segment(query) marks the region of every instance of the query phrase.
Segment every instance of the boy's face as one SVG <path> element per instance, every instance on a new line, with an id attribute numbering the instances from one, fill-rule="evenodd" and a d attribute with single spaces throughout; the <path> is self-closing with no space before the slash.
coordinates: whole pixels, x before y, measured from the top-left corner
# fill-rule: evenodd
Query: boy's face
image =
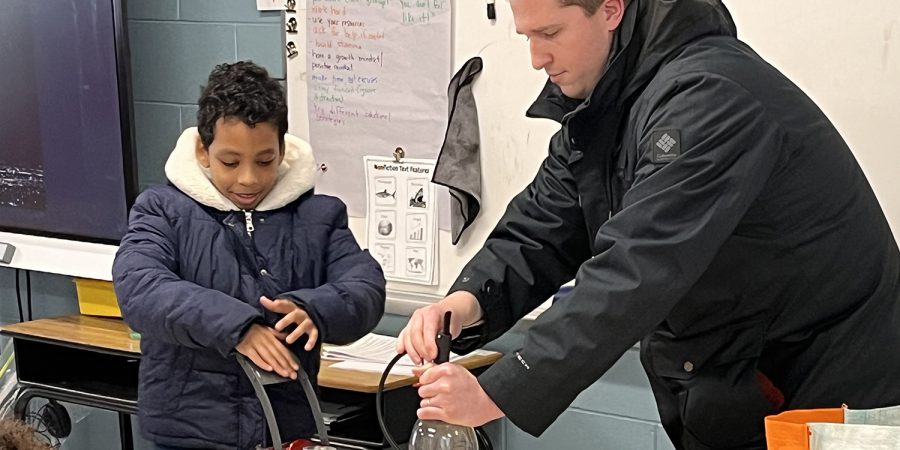
<path id="1" fill-rule="evenodd" d="M 283 159 L 283 153 L 280 148 L 277 126 L 267 122 L 259 122 L 252 128 L 236 118 L 218 118 L 214 128 L 214 138 L 208 149 L 198 142 L 196 153 L 197 159 L 204 168 L 210 168 L 212 183 L 219 191 L 241 209 L 254 210 L 272 189 L 277 181 L 278 169 Z"/>

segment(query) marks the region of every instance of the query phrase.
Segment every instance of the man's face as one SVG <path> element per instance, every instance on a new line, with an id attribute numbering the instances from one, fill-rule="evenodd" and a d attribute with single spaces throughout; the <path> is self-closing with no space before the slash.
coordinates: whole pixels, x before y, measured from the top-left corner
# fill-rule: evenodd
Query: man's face
<path id="1" fill-rule="evenodd" d="M 536 70 L 544 70 L 553 82 L 569 97 L 583 99 L 588 96 L 602 76 L 608 61 L 613 35 L 624 14 L 624 0 L 604 0 L 598 10 L 589 17 L 580 6 L 562 6 L 558 0 L 510 0 L 517 33 L 524 35 L 529 39 L 532 64 Z"/>
<path id="2" fill-rule="evenodd" d="M 267 122 L 258 123 L 252 128 L 236 118 L 219 118 L 214 127 L 213 140 L 208 149 L 198 143 L 196 156 L 202 166 L 210 169 L 212 183 L 218 191 L 240 208 L 246 210 L 254 210 L 272 189 L 277 181 L 278 168 L 284 158 L 280 148 L 277 126 Z"/>

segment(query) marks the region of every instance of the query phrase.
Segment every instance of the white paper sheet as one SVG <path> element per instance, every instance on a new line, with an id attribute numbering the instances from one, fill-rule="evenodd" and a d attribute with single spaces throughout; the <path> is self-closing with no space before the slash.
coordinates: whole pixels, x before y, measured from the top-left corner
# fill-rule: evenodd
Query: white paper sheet
<path id="1" fill-rule="evenodd" d="M 447 120 L 447 85 L 451 76 L 450 47 L 450 0 L 351 0 L 335 1 L 311 0 L 307 12 L 307 39 L 306 60 L 307 68 L 309 136 L 318 161 L 327 170 L 319 172 L 316 188 L 317 192 L 338 196 L 347 204 L 350 217 L 363 217 L 366 206 L 363 178 L 362 156 L 369 154 L 390 155 L 396 147 L 402 147 L 409 158 L 436 158 L 442 142 Z"/>
<path id="2" fill-rule="evenodd" d="M 327 345 L 322 347 L 321 359 L 339 361 L 330 367 L 362 371 L 383 373 L 387 365 L 396 355 L 397 338 L 395 337 L 370 333 L 359 340 L 347 345 L 341 346 Z M 412 376 L 412 369 L 415 365 L 408 356 L 403 356 L 391 370 L 390 374 Z M 463 356 L 451 352 L 450 362 L 458 362 L 470 356 L 490 354 L 480 349 Z"/>
<path id="3" fill-rule="evenodd" d="M 257 10 L 262 11 L 285 10 L 285 0 L 256 0 Z"/>
<path id="4" fill-rule="evenodd" d="M 437 270 L 438 257 L 436 212 L 436 186 L 430 182 L 436 160 L 414 159 L 407 158 L 398 163 L 388 157 L 364 156 L 367 229 L 367 243 L 369 251 L 381 265 L 386 279 L 428 285 L 438 284 Z"/>
<path id="5" fill-rule="evenodd" d="M 900 427 L 871 425 L 823 423 L 808 423 L 810 433 L 809 450 L 897 450 L 900 446 Z"/>

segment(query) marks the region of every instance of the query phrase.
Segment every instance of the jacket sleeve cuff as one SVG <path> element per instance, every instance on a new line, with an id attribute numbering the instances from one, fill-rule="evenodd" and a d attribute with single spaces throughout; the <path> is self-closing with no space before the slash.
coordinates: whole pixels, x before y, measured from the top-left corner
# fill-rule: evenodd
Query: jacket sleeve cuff
<path id="1" fill-rule="evenodd" d="M 301 295 L 299 291 L 293 291 L 280 294 L 276 297 L 288 299 L 305 311 L 321 334 L 324 336 L 325 331 L 324 330 L 325 325 L 324 320 L 320 313 L 316 308 L 311 306 L 309 302 L 304 298 L 310 294 L 305 295 Z"/>
<path id="2" fill-rule="evenodd" d="M 482 324 L 478 326 L 481 337 L 478 347 L 482 346 L 506 332 L 514 323 L 508 304 L 504 300 L 502 285 L 493 279 L 478 279 L 473 276 L 465 276 L 461 275 L 449 289 L 448 294 L 458 291 L 468 292 L 475 296 L 482 310 Z"/>
<path id="3" fill-rule="evenodd" d="M 251 326 L 257 323 L 265 325 L 262 316 L 254 311 L 252 314 L 246 315 L 238 326 L 234 328 L 234 331 L 227 334 L 221 342 L 221 344 L 217 349 L 220 354 L 227 358 L 233 357 L 236 351 L 236 347 L 241 343 Z"/>
<path id="4" fill-rule="evenodd" d="M 343 294 L 337 287 L 326 285 L 318 288 L 298 290 L 281 294 L 280 297 L 289 299 L 306 311 L 318 329 L 320 341 L 338 344 L 343 344 L 352 342 L 362 337 L 373 329 L 380 319 L 383 313 L 384 304 L 383 295 L 375 289 L 362 289 L 351 294 Z"/>
<path id="5" fill-rule="evenodd" d="M 552 394 L 547 387 L 541 388 L 546 384 L 541 382 L 539 373 L 517 352 L 513 352 L 504 356 L 478 377 L 478 381 L 486 393 L 512 423 L 524 431 L 536 437 L 540 436 L 556 419 L 565 409 L 560 410 L 554 405 L 548 405 L 545 397 Z"/>
<path id="6" fill-rule="evenodd" d="M 461 334 L 451 341 L 451 351 L 457 354 L 464 355 L 484 346 L 487 341 L 485 331 L 485 321 L 484 319 L 473 325 L 465 327 L 461 330 Z"/>

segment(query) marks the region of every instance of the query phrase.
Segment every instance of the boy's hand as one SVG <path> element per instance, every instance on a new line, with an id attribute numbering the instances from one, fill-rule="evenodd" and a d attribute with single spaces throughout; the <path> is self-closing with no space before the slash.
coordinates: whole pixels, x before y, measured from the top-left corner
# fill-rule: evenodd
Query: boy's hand
<path id="1" fill-rule="evenodd" d="M 306 311 L 301 308 L 291 301 L 284 299 L 280 299 L 272 300 L 264 296 L 260 298 L 260 303 L 267 309 L 277 313 L 284 314 L 284 317 L 277 322 L 274 328 L 277 332 L 281 332 L 293 323 L 298 326 L 284 339 L 288 344 L 292 344 L 305 334 L 308 335 L 308 340 L 304 348 L 307 351 L 314 349 L 318 336 L 318 330 Z"/>
<path id="2" fill-rule="evenodd" d="M 268 371 L 273 371 L 285 378 L 296 379 L 299 368 L 290 351 L 279 339 L 275 330 L 258 324 L 252 324 L 241 341 L 234 349 L 248 358 L 261 369 Z"/>

